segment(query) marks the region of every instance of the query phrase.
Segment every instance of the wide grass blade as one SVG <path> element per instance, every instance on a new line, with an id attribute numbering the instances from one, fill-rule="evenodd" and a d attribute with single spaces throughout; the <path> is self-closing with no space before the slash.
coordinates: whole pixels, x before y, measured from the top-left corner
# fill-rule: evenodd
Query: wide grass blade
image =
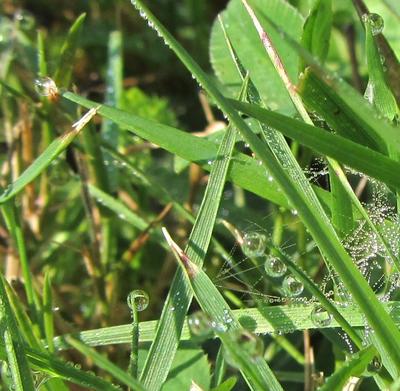
<path id="1" fill-rule="evenodd" d="M 139 0 L 133 2 L 150 21 L 157 31 L 190 71 L 216 102 L 230 120 L 232 125 L 237 128 L 257 156 L 271 173 L 279 185 L 281 189 L 298 213 L 319 247 L 335 270 L 347 289 L 351 292 L 353 298 L 363 311 L 367 321 L 374 330 L 377 337 L 385 348 L 386 352 L 399 372 L 400 368 L 400 333 L 376 296 L 341 244 L 332 226 L 325 223 L 320 216 L 315 214 L 311 204 L 295 187 L 285 171 L 275 159 L 273 155 L 249 128 L 243 120 L 190 56 L 153 15 Z"/>
<path id="2" fill-rule="evenodd" d="M 400 170 L 400 163 L 380 153 L 335 134 L 322 129 L 262 108 L 256 105 L 252 105 L 237 101 L 230 100 L 230 102 L 235 108 L 248 115 L 278 130 L 288 137 L 292 138 L 302 144 L 313 149 L 320 154 L 329 156 L 340 162 L 379 180 L 399 190 L 400 184 L 400 178 L 392 174 Z"/>

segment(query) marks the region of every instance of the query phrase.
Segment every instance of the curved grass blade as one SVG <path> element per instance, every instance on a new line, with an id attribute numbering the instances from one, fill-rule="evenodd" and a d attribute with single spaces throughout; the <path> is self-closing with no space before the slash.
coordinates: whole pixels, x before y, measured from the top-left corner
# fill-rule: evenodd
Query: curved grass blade
<path id="1" fill-rule="evenodd" d="M 59 156 L 75 138 L 86 124 L 93 118 L 97 111 L 97 108 L 91 108 L 80 120 L 73 125 L 71 130 L 68 131 L 53 141 L 39 157 L 25 170 L 17 180 L 8 186 L 0 196 L 0 204 L 2 204 L 16 195 L 28 184 L 40 175 L 43 170 L 49 166 L 51 162 Z"/>
<path id="2" fill-rule="evenodd" d="M 244 349 L 240 345 L 234 335 L 239 335 L 245 331 L 224 299 L 215 286 L 203 270 L 196 265 L 172 240 L 165 228 L 163 228 L 163 232 L 166 239 L 178 262 L 183 269 L 195 296 L 199 304 L 205 313 L 210 317 L 212 324 L 216 325 L 214 328 L 216 333 L 221 340 L 225 348 L 238 366 L 252 390 L 259 390 L 284 391 L 271 370 L 262 356 L 258 357 L 253 357 Z"/>
<path id="3" fill-rule="evenodd" d="M 374 348 L 371 346 L 362 350 L 355 354 L 341 366 L 338 370 L 333 373 L 319 389 L 321 391 L 332 391 L 341 390 L 345 389 L 347 383 L 352 376 L 357 376 L 361 375 L 368 365 L 373 359 L 376 352 Z"/>
<path id="4" fill-rule="evenodd" d="M 193 295 L 181 269 L 178 269 L 166 301 L 158 326 L 155 338 L 148 355 L 140 378 L 143 384 L 151 390 L 158 389 L 167 376 L 174 356 L 179 343 L 180 336 L 184 323 L 184 317 L 189 307 Z M 200 267 L 203 263 L 210 243 L 215 222 L 236 138 L 236 131 L 229 126 L 219 148 L 213 164 L 205 193 L 185 250 Z"/>
<path id="5" fill-rule="evenodd" d="M 68 87 L 71 77 L 72 69 L 74 65 L 74 59 L 77 48 L 79 44 L 79 40 L 84 21 L 86 17 L 86 13 L 82 13 L 76 20 L 71 27 L 66 38 L 61 50 L 59 58 L 58 65 L 53 78 L 57 86 L 62 87 Z"/>
<path id="6" fill-rule="evenodd" d="M 130 376 L 124 371 L 118 367 L 102 355 L 90 348 L 80 341 L 75 339 L 71 337 L 67 337 L 66 342 L 81 353 L 86 357 L 92 359 L 95 365 L 104 370 L 110 374 L 116 379 L 129 387 L 133 390 L 142 391 L 146 391 L 145 389 L 137 380 Z"/>
<path id="7" fill-rule="evenodd" d="M 354 299 L 363 311 L 368 322 L 375 332 L 377 337 L 385 348 L 386 353 L 400 373 L 400 333 L 376 296 L 341 244 L 332 226 L 321 220 L 320 216 L 315 214 L 312 206 L 293 184 L 291 179 L 276 160 L 273 155 L 249 128 L 240 116 L 190 56 L 144 5 L 138 0 L 132 1 L 146 17 L 188 69 L 216 102 L 230 120 L 232 125 L 237 128 L 260 160 L 271 173 L 288 199 L 295 208 L 319 247 L 335 270 L 347 289 L 351 292 Z"/>
<path id="8" fill-rule="evenodd" d="M 288 137 L 292 138 L 302 144 L 313 149 L 318 153 L 332 157 L 336 160 L 383 182 L 398 189 L 400 188 L 400 178 L 392 173 L 400 171 L 400 163 L 380 153 L 335 134 L 330 133 L 322 129 L 262 108 L 258 106 L 249 104 L 242 102 L 230 100 L 230 103 L 238 110 L 278 130 Z"/>
<path id="9" fill-rule="evenodd" d="M 0 276 L 0 326 L 2 337 L 2 343 L 5 349 L 7 362 L 10 369 L 11 375 L 13 381 L 14 389 L 18 391 L 34 391 L 35 389 L 31 372 L 29 367 L 23 342 L 13 314 L 10 305 L 5 288 L 5 281 L 3 276 Z"/>

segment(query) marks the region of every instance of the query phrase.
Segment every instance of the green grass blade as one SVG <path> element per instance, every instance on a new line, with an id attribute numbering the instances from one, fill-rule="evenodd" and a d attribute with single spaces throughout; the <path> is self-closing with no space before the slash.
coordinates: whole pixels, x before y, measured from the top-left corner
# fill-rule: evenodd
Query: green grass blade
<path id="1" fill-rule="evenodd" d="M 142 383 L 151 390 L 158 389 L 160 385 L 166 378 L 179 342 L 180 335 L 184 322 L 184 318 L 192 298 L 191 290 L 181 270 L 178 269 L 162 312 L 155 339 L 150 349 L 141 377 Z M 207 187 L 186 248 L 187 252 L 200 267 L 203 263 L 211 238 L 231 158 L 236 138 L 236 131 L 229 126 L 214 159 Z"/>
<path id="2" fill-rule="evenodd" d="M 39 319 L 38 319 L 40 308 L 37 295 L 33 287 L 32 277 L 29 266 L 25 241 L 23 231 L 17 215 L 16 208 L 13 200 L 3 204 L 1 209 L 7 227 L 15 243 L 18 253 L 25 284 L 24 285 L 26 295 L 29 308 L 32 312 L 35 326 L 35 331 L 39 333 L 38 329 Z"/>
<path id="3" fill-rule="evenodd" d="M 71 27 L 66 38 L 61 50 L 58 62 L 58 65 L 53 78 L 55 82 L 58 87 L 68 87 L 70 82 L 72 70 L 74 63 L 74 59 L 76 51 L 80 42 L 80 36 L 84 21 L 86 17 L 85 12 L 79 16 Z"/>
<path id="4" fill-rule="evenodd" d="M 53 141 L 39 157 L 11 184 L 10 184 L 0 196 L 0 204 L 2 204 L 16 195 L 28 184 L 38 177 L 44 169 L 46 169 L 54 159 L 55 159 L 67 148 L 80 132 L 82 129 L 96 113 L 96 109 L 93 108 L 81 118 L 81 120 L 75 123 L 70 131 L 68 131 Z"/>
<path id="5" fill-rule="evenodd" d="M 392 174 L 400 170 L 400 163 L 380 153 L 335 134 L 330 133 L 322 129 L 259 107 L 241 102 L 231 100 L 230 102 L 235 108 L 248 115 L 278 130 L 288 137 L 292 138 L 304 145 L 313 149 L 318 153 L 332 157 L 336 160 L 383 182 L 398 189 L 400 185 L 400 178 Z"/>
<path id="6" fill-rule="evenodd" d="M 54 351 L 53 338 L 54 340 L 54 328 L 53 307 L 52 293 L 51 280 L 50 276 L 49 271 L 46 271 L 43 287 L 43 321 L 47 346 L 49 351 L 52 352 Z"/>
<path id="7" fill-rule="evenodd" d="M 35 389 L 31 372 L 27 360 L 23 342 L 8 300 L 7 294 L 5 288 L 5 281 L 2 275 L 0 278 L 0 325 L 2 337 L 2 343 L 5 349 L 7 360 L 10 370 L 15 391 L 34 391 Z"/>
<path id="8" fill-rule="evenodd" d="M 398 113 L 398 109 L 395 97 L 386 83 L 383 67 L 380 54 L 374 38 L 371 25 L 367 17 L 365 22 L 366 34 L 366 42 L 365 40 L 368 69 L 369 79 L 366 92 L 367 97 L 371 104 L 372 102 L 382 115 L 392 121 L 394 117 Z"/>
<path id="9" fill-rule="evenodd" d="M 301 43 L 311 53 L 323 64 L 328 54 L 332 23 L 332 0 L 317 0 L 315 3 L 304 25 Z M 302 70 L 304 65 L 299 68 Z"/>
<path id="10" fill-rule="evenodd" d="M 348 360 L 336 371 L 327 379 L 323 386 L 318 389 L 321 391 L 331 391 L 342 390 L 344 389 L 351 376 L 359 376 L 363 372 L 374 357 L 375 353 L 375 349 L 371 347 L 367 347 L 354 355 Z"/>
<path id="11" fill-rule="evenodd" d="M 249 128 L 243 120 L 190 56 L 154 16 L 139 0 L 133 2 L 151 23 L 192 74 L 196 77 L 198 81 L 216 102 L 230 120 L 232 125 L 236 127 L 250 146 L 253 151 L 271 173 L 288 199 L 296 210 L 321 250 L 337 273 L 347 289 L 351 292 L 353 298 L 363 311 L 367 321 L 374 330 L 377 337 L 385 348 L 387 354 L 399 372 L 400 368 L 400 333 L 376 296 L 341 244 L 332 226 L 325 223 L 319 215 L 315 214 L 312 206 L 304 196 L 298 191 L 285 171 L 275 159 L 273 155 Z"/>
<path id="12" fill-rule="evenodd" d="M 203 270 L 190 260 L 190 258 L 174 243 L 165 228 L 163 231 L 169 245 L 180 265 L 183 269 L 195 296 L 199 304 L 203 310 L 210 318 L 216 333 L 221 340 L 225 348 L 238 366 L 252 390 L 261 390 L 281 391 L 283 390 L 273 373 L 262 356 L 254 357 L 241 346 L 235 335 L 239 335 L 245 331 L 218 290 Z"/>
<path id="13" fill-rule="evenodd" d="M 213 160 L 217 153 L 218 145 L 204 139 L 165 125 L 133 115 L 127 112 L 106 106 L 97 103 L 86 99 L 70 92 L 65 92 L 63 97 L 87 108 L 99 107 L 97 113 L 117 123 L 121 129 L 126 129 L 165 149 L 170 152 L 176 154 L 184 159 L 198 164 L 208 171 L 210 170 L 210 165 L 208 162 Z M 279 205 L 289 208 L 289 206 L 282 194 L 275 187 L 271 186 L 267 187 L 262 184 L 262 179 L 265 178 L 265 170 L 252 158 L 243 154 L 235 153 L 232 160 L 228 175 L 228 179 L 244 189 L 248 190 Z M 329 193 L 322 191 L 317 191 L 324 204 L 329 205 Z"/>
<path id="14" fill-rule="evenodd" d="M 84 355 L 84 356 L 93 360 L 94 364 L 100 368 L 104 370 L 110 374 L 116 379 L 129 387 L 133 390 L 142 391 L 146 390 L 137 380 L 130 376 L 124 371 L 118 367 L 102 355 L 90 348 L 80 341 L 69 337 L 66 339 L 67 343 Z"/>

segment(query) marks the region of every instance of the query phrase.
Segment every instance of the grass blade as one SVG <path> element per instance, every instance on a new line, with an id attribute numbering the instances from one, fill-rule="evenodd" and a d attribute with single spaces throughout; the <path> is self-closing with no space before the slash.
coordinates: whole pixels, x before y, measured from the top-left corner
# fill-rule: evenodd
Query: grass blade
<path id="1" fill-rule="evenodd" d="M 2 339 L 6 353 L 8 363 L 13 381 L 14 388 L 18 391 L 34 391 L 35 389 L 31 372 L 26 357 L 25 351 L 22 338 L 17 327 L 16 322 L 9 303 L 5 288 L 5 281 L 2 275 L 0 278 L 0 325 L 2 332 Z"/>
<path id="2" fill-rule="evenodd" d="M 194 263 L 189 258 L 172 240 L 167 231 L 163 228 L 163 232 L 169 245 L 180 265 L 183 269 L 199 304 L 205 313 L 210 317 L 216 333 L 233 359 L 238 366 L 252 390 L 261 390 L 281 391 L 283 390 L 273 373 L 262 356 L 258 357 L 253 357 L 239 344 L 240 336 L 238 340 L 236 336 L 245 331 L 232 312 L 222 296 L 203 270 Z"/>
<path id="3" fill-rule="evenodd" d="M 10 184 L 0 196 L 0 204 L 2 204 L 16 195 L 28 184 L 40 175 L 43 170 L 49 166 L 51 162 L 59 156 L 76 137 L 87 123 L 93 118 L 97 111 L 97 108 L 92 108 L 77 122 L 72 127 L 72 129 L 63 134 L 51 143 L 46 149 L 22 174 L 14 183 Z"/>
<path id="4" fill-rule="evenodd" d="M 372 327 L 398 372 L 400 371 L 400 333 L 372 290 L 343 247 L 331 225 L 326 224 L 314 211 L 307 199 L 295 187 L 285 171 L 275 159 L 273 155 L 249 128 L 243 120 L 190 56 L 143 4 L 140 0 L 132 1 L 152 24 L 188 69 L 216 102 L 230 120 L 232 125 L 236 127 L 261 161 L 271 172 L 288 199 L 295 208 L 319 247 L 338 274 L 345 286 L 351 293 L 355 301 L 363 311 L 369 324 Z"/>

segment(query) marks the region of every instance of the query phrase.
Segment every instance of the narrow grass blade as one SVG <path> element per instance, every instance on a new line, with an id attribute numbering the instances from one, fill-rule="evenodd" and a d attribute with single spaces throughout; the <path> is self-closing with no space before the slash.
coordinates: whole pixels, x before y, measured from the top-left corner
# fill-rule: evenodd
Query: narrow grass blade
<path id="1" fill-rule="evenodd" d="M 158 325 L 157 333 L 148 355 L 141 377 L 143 384 L 151 390 L 156 390 L 165 379 L 171 366 L 173 357 L 178 346 L 180 335 L 184 322 L 184 318 L 193 297 L 190 288 L 181 270 L 179 268 L 172 285 Z M 213 157 L 213 163 L 207 187 L 189 239 L 188 244 L 185 250 L 199 266 L 203 264 L 211 238 L 231 158 L 236 138 L 236 131 L 229 126 L 227 131 L 215 157 Z"/>
<path id="2" fill-rule="evenodd" d="M 400 163 L 380 153 L 335 134 L 330 133 L 322 129 L 259 107 L 241 102 L 231 100 L 230 102 L 235 108 L 248 115 L 278 130 L 288 137 L 292 138 L 304 145 L 313 149 L 320 154 L 329 156 L 340 162 L 379 180 L 399 190 L 400 184 L 400 178 L 392 174 L 400 170 Z"/>
<path id="3" fill-rule="evenodd" d="M 398 109 L 396 100 L 386 82 L 380 53 L 376 44 L 368 16 L 367 15 L 365 22 L 366 38 L 365 42 L 368 68 L 369 79 L 366 92 L 367 97 L 370 103 L 374 104 L 381 114 L 390 120 L 393 120 L 394 116 L 398 113 Z"/>
<path id="4" fill-rule="evenodd" d="M 87 123 L 93 118 L 97 111 L 97 108 L 91 108 L 80 120 L 73 125 L 71 130 L 68 131 L 51 143 L 46 149 L 17 179 L 14 183 L 10 184 L 0 196 L 0 204 L 2 204 L 16 195 L 28 184 L 40 175 L 43 170 L 49 166 L 51 162 L 59 156 L 76 137 Z"/>
<path id="5" fill-rule="evenodd" d="M 307 68 L 300 78 L 297 90 L 305 103 L 309 110 L 313 110 L 325 120 L 331 128 L 335 130 L 338 134 L 355 142 L 361 144 L 386 155 L 387 149 L 383 141 L 371 136 L 370 132 L 366 131 L 363 123 L 352 112 L 338 94 L 333 90 L 316 75 L 315 71 L 311 68 Z"/>
<path id="6" fill-rule="evenodd" d="M 38 334 L 38 330 L 40 306 L 36 292 L 34 291 L 31 273 L 30 271 L 25 241 L 23 231 L 16 212 L 16 208 L 13 199 L 2 205 L 2 213 L 7 227 L 15 243 L 18 253 L 25 284 L 24 285 L 25 291 L 27 298 L 28 305 L 31 311 L 35 326 L 34 328 L 36 333 Z"/>
<path id="7" fill-rule="evenodd" d="M 235 337 L 245 332 L 242 326 L 236 318 L 226 302 L 215 286 L 203 270 L 196 265 L 172 240 L 167 231 L 163 229 L 164 235 L 179 264 L 183 269 L 195 296 L 199 304 L 203 310 L 210 318 L 216 333 L 235 362 L 238 366 L 252 390 L 261 390 L 281 391 L 283 390 L 273 373 L 262 356 L 254 357 L 239 344 L 240 340 Z"/>
<path id="8" fill-rule="evenodd" d="M 35 389 L 32 376 L 27 359 L 22 338 L 17 327 L 16 322 L 9 303 L 5 288 L 5 281 L 2 275 L 0 278 L 0 327 L 7 360 L 10 370 L 15 390 L 20 391 L 34 391 Z"/>
<path id="9" fill-rule="evenodd" d="M 88 108 L 98 107 L 98 113 L 103 116 L 117 123 L 121 129 L 126 129 L 165 149 L 170 152 L 176 154 L 184 159 L 200 165 L 208 172 L 211 168 L 209 162 L 214 160 L 218 150 L 218 145 L 204 139 L 165 125 L 133 115 L 127 112 L 106 106 L 97 103 L 86 99 L 70 92 L 65 92 L 62 97 Z M 265 170 L 252 158 L 243 154 L 238 153 L 234 153 L 231 163 L 227 178 L 239 186 L 275 203 L 288 208 L 289 206 L 283 196 L 275 187 L 271 186 L 267 187 L 262 184 L 262 180 L 266 175 Z M 325 205 L 329 205 L 330 199 L 329 193 L 322 191 L 317 192 Z"/>
<path id="10" fill-rule="evenodd" d="M 333 373 L 319 389 L 321 391 L 330 391 L 343 390 L 351 377 L 354 376 L 359 376 L 366 368 L 371 362 L 374 357 L 375 353 L 375 349 L 370 346 L 362 350 L 354 355 L 341 366 L 338 370 Z"/>
<path id="11" fill-rule="evenodd" d="M 347 289 L 351 292 L 353 298 L 363 311 L 368 322 L 375 332 L 377 337 L 385 348 L 386 352 L 399 372 L 400 368 L 400 333 L 376 296 L 341 244 L 332 226 L 325 223 L 314 211 L 308 200 L 295 187 L 285 171 L 275 159 L 273 155 L 249 128 L 243 120 L 190 56 L 142 3 L 141 1 L 136 0 L 132 2 L 138 7 L 166 42 L 215 101 L 230 120 L 232 125 L 237 128 L 257 156 L 271 173 L 290 202 L 297 211 L 299 216 L 307 227 L 317 244 L 335 270 Z"/>
<path id="12" fill-rule="evenodd" d="M 124 371 L 118 367 L 102 355 L 90 348 L 80 341 L 69 337 L 66 340 L 68 344 L 77 350 L 81 353 L 86 357 L 92 359 L 96 366 L 104 370 L 110 374 L 116 379 L 129 387 L 133 390 L 141 391 L 145 391 L 145 389 L 137 380 L 130 376 Z"/>
<path id="13" fill-rule="evenodd" d="M 332 23 L 332 0 L 317 0 L 315 3 L 304 25 L 301 43 L 311 53 L 323 64 L 328 54 Z M 304 63 L 300 68 L 302 70 L 304 67 Z"/>
<path id="14" fill-rule="evenodd" d="M 108 51 L 108 58 L 107 77 L 106 84 L 107 84 L 105 100 L 106 104 L 117 108 L 121 107 L 122 96 L 123 70 L 122 36 L 121 31 L 113 31 L 109 34 Z M 102 138 L 115 148 L 117 148 L 119 143 L 119 132 L 118 125 L 110 120 L 104 120 L 102 124 Z M 107 171 L 111 189 L 115 191 L 118 181 L 118 173 L 113 164 L 112 166 L 110 156 L 106 153 L 105 158 Z"/>
<path id="15" fill-rule="evenodd" d="M 45 337 L 47 342 L 48 350 L 53 353 L 54 350 L 54 343 L 53 345 L 54 330 L 53 308 L 51 280 L 49 272 L 48 271 L 45 275 L 43 290 L 43 321 L 45 333 Z"/>
<path id="16" fill-rule="evenodd" d="M 66 38 L 61 50 L 59 58 L 58 65 L 53 78 L 55 82 L 58 87 L 68 87 L 70 82 L 72 70 L 74 64 L 74 60 L 75 54 L 79 44 L 79 40 L 81 32 L 86 15 L 85 12 L 79 16 L 71 27 Z"/>

